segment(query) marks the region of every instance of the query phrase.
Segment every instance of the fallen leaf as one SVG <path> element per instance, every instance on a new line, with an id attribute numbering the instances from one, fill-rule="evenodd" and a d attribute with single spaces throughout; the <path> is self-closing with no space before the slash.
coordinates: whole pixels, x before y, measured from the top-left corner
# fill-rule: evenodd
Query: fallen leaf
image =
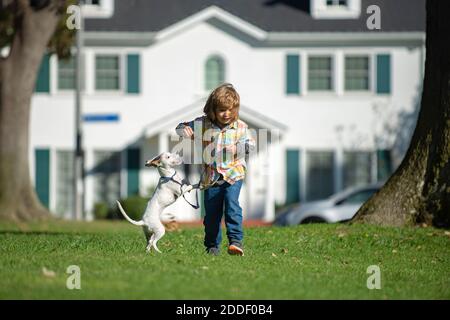
<path id="1" fill-rule="evenodd" d="M 210 268 L 206 266 L 202 266 L 203 271 L 204 270 L 208 270 Z"/>
<path id="2" fill-rule="evenodd" d="M 46 277 L 55 277 L 56 275 L 56 273 L 54 271 L 50 270 L 45 267 L 43 267 L 42 270 L 43 275 Z"/>
<path id="3" fill-rule="evenodd" d="M 280 251 L 285 254 L 288 253 L 288 249 L 284 248 Z"/>
<path id="4" fill-rule="evenodd" d="M 278 256 L 274 253 L 272 253 L 273 258 L 274 257 L 276 257 Z"/>
<path id="5" fill-rule="evenodd" d="M 393 248 L 392 253 L 397 253 L 397 250 L 394 249 Z"/>

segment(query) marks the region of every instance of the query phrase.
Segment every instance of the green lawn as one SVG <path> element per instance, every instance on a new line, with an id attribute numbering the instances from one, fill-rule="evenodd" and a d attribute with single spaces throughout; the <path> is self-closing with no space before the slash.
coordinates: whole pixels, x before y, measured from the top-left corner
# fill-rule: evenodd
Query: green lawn
<path id="1" fill-rule="evenodd" d="M 146 254 L 144 238 L 141 229 L 124 222 L 100 222 L 90 223 L 48 222 L 36 225 L 28 224 L 24 225 L 0 224 L 0 299 L 15 299 L 450 299 L 450 232 L 431 228 L 385 228 L 359 225 L 351 226 L 338 224 L 328 225 L 307 225 L 287 228 L 273 227 L 245 228 L 245 257 L 228 256 L 224 247 L 219 257 L 206 256 L 203 252 L 202 242 L 203 234 L 202 228 L 189 228 L 169 233 L 157 244 L 164 254 Z M 67 269 L 68 265 L 78 265 L 81 269 L 81 290 L 70 290 L 66 289 Z M 366 285 L 368 276 L 367 267 L 371 265 L 379 265 L 381 272 L 381 290 L 369 290 Z M 43 275 L 42 267 L 56 272 L 55 276 Z"/>

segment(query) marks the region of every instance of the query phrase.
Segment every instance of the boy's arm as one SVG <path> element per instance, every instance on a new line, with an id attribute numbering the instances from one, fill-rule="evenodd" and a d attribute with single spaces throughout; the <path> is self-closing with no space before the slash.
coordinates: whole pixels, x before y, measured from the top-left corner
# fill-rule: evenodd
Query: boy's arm
<path id="1" fill-rule="evenodd" d="M 195 131 L 194 127 L 197 125 L 201 125 L 203 121 L 204 116 L 203 116 L 196 118 L 193 120 L 186 122 L 179 123 L 175 129 L 176 132 L 178 136 L 184 137 L 183 130 L 184 132 L 185 127 L 190 127 L 195 133 Z"/>

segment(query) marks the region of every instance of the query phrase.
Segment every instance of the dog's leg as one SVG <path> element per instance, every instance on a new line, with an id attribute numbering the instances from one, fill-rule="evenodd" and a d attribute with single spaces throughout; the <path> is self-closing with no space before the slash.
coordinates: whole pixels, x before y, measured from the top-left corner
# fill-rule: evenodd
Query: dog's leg
<path id="1" fill-rule="evenodd" d="M 152 231 L 151 233 L 149 229 L 145 224 L 143 227 L 143 231 L 146 239 L 147 247 L 146 246 L 146 251 L 149 252 L 151 248 L 151 243 L 150 243 L 152 235 Z"/>
<path id="2" fill-rule="evenodd" d="M 159 240 L 163 237 L 165 233 L 165 229 L 163 227 L 162 229 L 157 231 L 160 231 L 154 234 L 155 236 L 152 242 L 152 244 L 153 248 L 159 253 L 162 253 L 158 248 L 156 245 Z"/>
<path id="3" fill-rule="evenodd" d="M 152 234 L 148 241 L 147 248 L 146 246 L 146 251 L 149 252 L 151 251 L 151 248 L 155 245 L 153 245 L 155 237 L 155 234 Z"/>
<path id="4" fill-rule="evenodd" d="M 188 185 L 184 190 L 183 193 L 186 193 L 191 191 L 192 189 L 193 191 L 193 186 L 192 185 Z"/>
<path id="5" fill-rule="evenodd" d="M 147 226 L 144 225 L 143 227 L 143 231 L 146 238 L 147 243 L 150 239 L 151 235 L 151 233 Z"/>
<path id="6" fill-rule="evenodd" d="M 158 248 L 156 245 L 157 241 L 154 241 L 152 245 L 155 250 L 159 253 L 162 253 Z"/>

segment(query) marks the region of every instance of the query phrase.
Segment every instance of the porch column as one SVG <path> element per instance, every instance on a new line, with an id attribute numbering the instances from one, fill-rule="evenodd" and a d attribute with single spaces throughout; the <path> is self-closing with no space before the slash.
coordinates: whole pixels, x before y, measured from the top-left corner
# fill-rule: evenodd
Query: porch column
<path id="1" fill-rule="evenodd" d="M 343 188 L 343 181 L 344 161 L 344 153 L 343 149 L 340 146 L 335 149 L 334 164 L 334 191 L 335 193 L 341 191 Z"/>
<path id="2" fill-rule="evenodd" d="M 273 146 L 272 143 L 268 144 L 266 152 L 266 157 L 264 165 L 264 170 L 266 177 L 265 181 L 266 183 L 265 209 L 263 220 L 265 222 L 272 222 L 275 218 L 275 192 L 274 188 L 275 184 L 275 180 L 274 159 L 272 150 Z"/>
<path id="3" fill-rule="evenodd" d="M 163 152 L 169 152 L 169 137 L 167 133 L 165 132 L 161 132 L 158 136 L 158 154 L 160 154 Z"/>

